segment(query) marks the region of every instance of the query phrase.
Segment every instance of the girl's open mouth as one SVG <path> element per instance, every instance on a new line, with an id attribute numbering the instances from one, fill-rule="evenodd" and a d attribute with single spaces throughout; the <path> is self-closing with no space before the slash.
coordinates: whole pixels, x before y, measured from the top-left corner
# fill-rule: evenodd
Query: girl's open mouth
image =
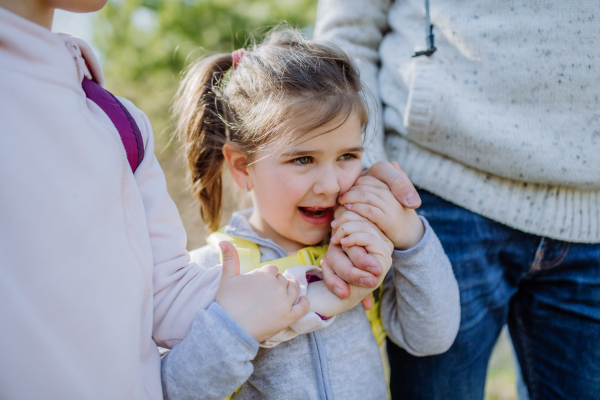
<path id="1" fill-rule="evenodd" d="M 303 218 L 303 219 L 312 224 L 319 225 L 326 224 L 330 222 L 332 218 L 333 214 L 333 208 L 331 207 L 326 208 L 312 207 L 299 207 L 300 214 Z"/>

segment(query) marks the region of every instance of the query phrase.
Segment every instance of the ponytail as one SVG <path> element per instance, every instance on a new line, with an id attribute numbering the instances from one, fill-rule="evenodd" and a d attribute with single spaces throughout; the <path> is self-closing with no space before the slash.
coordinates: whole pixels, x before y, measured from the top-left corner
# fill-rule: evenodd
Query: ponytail
<path id="1" fill-rule="evenodd" d="M 305 40 L 300 31 L 279 27 L 272 30 L 261 45 L 252 44 L 246 51 L 237 50 L 233 54 L 237 65 L 232 71 L 232 54 L 214 55 L 192 65 L 180 86 L 174 108 L 177 119 L 177 131 L 185 156 L 191 190 L 200 203 L 200 213 L 211 233 L 219 228 L 222 210 L 222 172 L 224 159 L 223 147 L 228 141 L 250 157 L 260 151 L 271 154 L 293 142 L 297 138 L 331 121 L 341 113 L 357 113 L 364 131 L 368 122 L 368 109 L 358 73 L 347 55 L 330 43 Z"/>
<path id="2" fill-rule="evenodd" d="M 176 132 L 184 151 L 188 173 L 188 177 L 193 195 L 200 202 L 200 213 L 210 232 L 216 231 L 220 225 L 222 209 L 222 166 L 224 161 L 223 146 L 227 141 L 228 127 L 224 121 L 226 106 L 215 91 L 226 72 L 232 67 L 232 54 L 217 54 L 204 59 L 192 65 L 181 84 L 176 96 L 174 109 L 177 120 Z"/>

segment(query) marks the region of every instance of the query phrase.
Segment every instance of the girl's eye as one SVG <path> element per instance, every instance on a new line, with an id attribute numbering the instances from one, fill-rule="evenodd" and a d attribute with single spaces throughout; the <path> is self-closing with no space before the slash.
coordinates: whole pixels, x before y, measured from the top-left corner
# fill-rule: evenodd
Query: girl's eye
<path id="1" fill-rule="evenodd" d="M 342 160 L 347 160 L 351 159 L 356 158 L 356 156 L 352 154 L 347 153 L 340 156 L 341 161 Z"/>
<path id="2" fill-rule="evenodd" d="M 307 156 L 302 156 L 304 157 L 299 157 L 291 161 L 293 162 L 301 165 L 305 165 L 310 163 L 312 158 L 313 157 Z"/>

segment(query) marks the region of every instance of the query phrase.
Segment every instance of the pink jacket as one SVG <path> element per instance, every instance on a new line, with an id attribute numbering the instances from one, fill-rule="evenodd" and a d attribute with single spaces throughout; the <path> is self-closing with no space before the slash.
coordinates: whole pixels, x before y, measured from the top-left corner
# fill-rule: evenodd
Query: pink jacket
<path id="1" fill-rule="evenodd" d="M 81 39 L 60 36 L 0 8 L 0 264 L 0 342 L 3 346 L 0 362 L 0 393 L 2 398 L 162 399 L 158 345 L 170 348 L 186 335 L 197 313 L 211 304 L 218 288 L 220 269 L 206 269 L 191 263 L 185 247 L 186 235 L 176 207 L 167 192 L 164 174 L 154 155 L 153 133 L 147 117 L 127 100 L 120 99 L 139 125 L 145 145 L 146 157 L 133 175 L 118 133 L 105 113 L 85 96 L 80 83 L 87 71 L 77 49 L 85 55 L 95 79 L 103 85 L 102 71 L 90 48 Z"/>

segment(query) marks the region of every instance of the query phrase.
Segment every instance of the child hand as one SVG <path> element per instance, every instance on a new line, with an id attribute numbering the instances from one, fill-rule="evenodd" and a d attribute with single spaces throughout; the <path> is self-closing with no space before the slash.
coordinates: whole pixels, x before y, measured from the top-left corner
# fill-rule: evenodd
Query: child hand
<path id="1" fill-rule="evenodd" d="M 342 246 L 331 243 L 322 261 L 321 266 L 324 280 L 328 289 L 341 299 L 347 299 L 350 294 L 350 289 L 349 284 L 371 288 L 377 288 L 378 278 L 382 273 L 382 268 L 377 260 L 373 256 L 369 255 L 363 247 L 357 246 L 346 249 L 342 248 Z M 362 301 L 365 310 L 370 309 L 372 304 L 371 300 L 371 296 L 366 296 Z"/>
<path id="2" fill-rule="evenodd" d="M 331 239 L 332 244 L 341 244 L 345 250 L 355 247 L 364 247 L 367 253 L 375 258 L 381 265 L 383 272 L 378 280 L 380 282 L 387 273 L 392 263 L 391 256 L 394 249 L 394 244 L 380 229 L 367 219 L 351 211 L 345 211 L 338 215 L 336 229 Z"/>
<path id="3" fill-rule="evenodd" d="M 216 302 L 237 322 L 259 342 L 263 342 L 288 327 L 299 319 L 309 311 L 310 304 L 307 298 L 302 296 L 297 304 L 293 305 L 300 291 L 299 283 L 295 280 L 287 280 L 274 265 L 267 265 L 252 273 L 240 275 L 240 265 L 239 258 L 234 246 L 226 241 L 219 244 L 223 254 L 223 268 L 219 287 L 216 297 Z"/>
<path id="4" fill-rule="evenodd" d="M 348 210 L 349 210 L 365 218 L 377 226 L 392 242 L 395 249 L 406 250 L 418 244 L 425 232 L 424 225 L 414 210 L 406 208 L 398 202 L 386 184 L 372 176 L 363 176 L 358 178 L 354 186 L 337 200 Z M 332 222 L 332 228 L 337 228 L 346 221 L 347 213 L 343 213 L 340 217 Z"/>

